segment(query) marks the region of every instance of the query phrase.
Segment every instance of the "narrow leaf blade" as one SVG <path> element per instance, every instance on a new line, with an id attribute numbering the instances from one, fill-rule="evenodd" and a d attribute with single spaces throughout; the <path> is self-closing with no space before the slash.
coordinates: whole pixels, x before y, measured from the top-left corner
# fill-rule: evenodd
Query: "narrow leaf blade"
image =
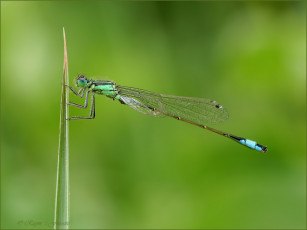
<path id="1" fill-rule="evenodd" d="M 69 229 L 69 121 L 67 120 L 69 116 L 69 110 L 68 106 L 69 98 L 69 91 L 65 85 L 68 85 L 68 66 L 67 51 L 65 31 L 63 27 L 64 49 L 64 64 L 62 86 L 61 106 L 60 119 L 60 127 L 59 142 L 58 155 L 57 178 L 56 192 L 55 207 L 55 212 L 54 229 Z"/>

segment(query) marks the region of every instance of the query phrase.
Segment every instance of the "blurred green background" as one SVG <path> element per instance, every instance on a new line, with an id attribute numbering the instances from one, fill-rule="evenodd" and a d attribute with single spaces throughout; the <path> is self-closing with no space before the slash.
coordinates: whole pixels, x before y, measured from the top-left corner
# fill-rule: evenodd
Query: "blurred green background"
<path id="1" fill-rule="evenodd" d="M 1 2 L 1 229 L 52 228 L 55 194 L 63 52 L 62 26 L 66 31 L 70 79 L 71 83 L 78 74 L 85 74 L 89 77 L 112 80 L 119 84 L 141 88 L 160 93 L 214 99 L 226 107 L 230 115 L 229 121 L 212 127 L 240 136 L 246 137 L 268 146 L 268 154 L 263 154 L 246 148 L 215 134 L 170 118 L 160 119 L 140 114 L 129 108 L 102 96 L 96 97 L 96 120 L 70 121 L 70 144 L 71 228 L 147 228 L 260 229 L 305 228 L 306 214 L 306 97 L 306 2 L 110 2 L 106 1 L 78 2 Z M 89 111 L 71 107 L 70 116 L 88 115 Z M 83 102 L 71 93 L 71 101 Z"/>

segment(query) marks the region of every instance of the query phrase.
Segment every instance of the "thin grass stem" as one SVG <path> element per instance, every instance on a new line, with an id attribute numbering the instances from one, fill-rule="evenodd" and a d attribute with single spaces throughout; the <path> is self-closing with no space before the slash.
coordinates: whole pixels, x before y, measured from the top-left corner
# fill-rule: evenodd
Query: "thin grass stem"
<path id="1" fill-rule="evenodd" d="M 58 157 L 57 174 L 56 189 L 55 210 L 54 229 L 69 229 L 69 166 L 69 122 L 67 119 L 69 116 L 68 101 L 69 103 L 69 93 L 67 87 L 64 85 L 68 85 L 68 66 L 67 51 L 65 31 L 63 27 L 64 49 L 64 64 L 62 86 L 61 104 L 60 121 L 60 129 L 59 140 Z"/>

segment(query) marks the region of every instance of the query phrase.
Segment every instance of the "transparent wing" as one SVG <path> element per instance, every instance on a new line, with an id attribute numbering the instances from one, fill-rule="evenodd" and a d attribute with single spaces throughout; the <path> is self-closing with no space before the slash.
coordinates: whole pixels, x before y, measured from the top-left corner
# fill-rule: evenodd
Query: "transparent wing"
<path id="1" fill-rule="evenodd" d="M 164 117 L 165 115 L 161 113 L 156 110 L 154 111 L 148 107 L 137 100 L 131 97 L 121 96 L 120 98 L 125 104 L 129 106 L 133 109 L 141 113 L 152 116 L 157 117 Z"/>
<path id="2" fill-rule="evenodd" d="M 169 114 L 183 118 L 187 120 L 201 124 L 209 123 L 214 124 L 220 123 L 226 121 L 228 118 L 228 114 L 225 108 L 219 104 L 215 101 L 211 100 L 198 98 L 184 97 L 169 95 L 159 94 L 144 90 L 136 88 L 121 86 L 117 86 L 118 91 L 120 95 L 137 100 L 140 103 L 148 107 L 154 108 L 163 113 Z"/>

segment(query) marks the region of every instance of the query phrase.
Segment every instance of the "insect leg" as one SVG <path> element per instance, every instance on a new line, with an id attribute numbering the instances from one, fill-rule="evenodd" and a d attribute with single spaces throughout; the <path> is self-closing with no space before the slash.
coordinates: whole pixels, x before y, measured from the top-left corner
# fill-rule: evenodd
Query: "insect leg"
<path id="1" fill-rule="evenodd" d="M 91 109 L 89 117 L 74 117 L 68 118 L 68 120 L 72 120 L 87 119 L 94 119 L 95 117 L 95 95 L 93 92 L 92 96 L 92 100 Z"/>
<path id="2" fill-rule="evenodd" d="M 69 87 L 70 90 L 76 95 L 82 98 L 83 97 L 85 92 L 85 88 L 82 88 L 78 91 L 74 88 L 71 86 L 67 85 L 65 86 Z M 79 93 L 83 92 L 82 93 L 82 94 Z"/>
<path id="3" fill-rule="evenodd" d="M 73 102 L 69 102 L 68 105 L 70 105 L 81 108 L 86 109 L 88 104 L 89 94 L 91 91 L 92 90 L 88 90 L 86 94 L 85 101 L 85 102 L 84 106 L 81 105 Z M 84 93 L 84 90 L 83 93 L 81 97 L 83 97 Z"/>

